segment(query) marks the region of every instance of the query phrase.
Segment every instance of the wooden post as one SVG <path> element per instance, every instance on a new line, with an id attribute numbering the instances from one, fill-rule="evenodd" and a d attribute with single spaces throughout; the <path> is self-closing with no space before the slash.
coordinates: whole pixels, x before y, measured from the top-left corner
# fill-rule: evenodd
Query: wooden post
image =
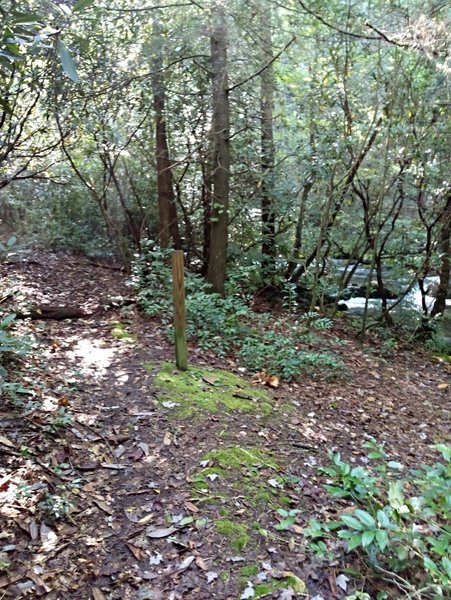
<path id="1" fill-rule="evenodd" d="M 175 343 L 176 365 L 179 370 L 184 371 L 188 370 L 187 357 L 186 326 L 185 295 L 184 280 L 184 256 L 182 250 L 175 250 L 172 255 L 173 291 L 174 321 L 174 335 Z"/>

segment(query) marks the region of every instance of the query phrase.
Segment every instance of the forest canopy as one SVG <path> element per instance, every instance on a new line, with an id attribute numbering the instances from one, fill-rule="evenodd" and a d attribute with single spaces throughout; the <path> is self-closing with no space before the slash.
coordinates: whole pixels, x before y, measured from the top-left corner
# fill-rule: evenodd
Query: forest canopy
<path id="1" fill-rule="evenodd" d="M 184 249 L 188 267 L 203 274 L 213 290 L 223 295 L 231 265 L 240 264 L 255 288 L 290 282 L 308 290 L 312 306 L 330 296 L 340 299 L 361 264 L 369 267 L 368 295 L 380 298 L 387 322 L 394 293 L 384 279 L 389 269 L 391 279 L 405 278 L 396 296 L 408 295 L 414 286 L 420 286 L 424 312 L 443 313 L 448 293 L 451 204 L 449 173 L 450 43 L 448 2 L 438 1 L 280 1 L 140 2 L 80 0 L 72 2 L 33 0 L 20 3 L 3 1 L 0 37 L 1 119 L 0 190 L 2 223 L 18 233 L 22 230 L 51 245 L 76 248 L 94 254 L 115 253 L 129 266 L 134 253 L 171 247 Z M 425 297 L 433 284 L 436 302 L 426 305 Z M 334 260 L 342 261 L 333 281 Z"/>

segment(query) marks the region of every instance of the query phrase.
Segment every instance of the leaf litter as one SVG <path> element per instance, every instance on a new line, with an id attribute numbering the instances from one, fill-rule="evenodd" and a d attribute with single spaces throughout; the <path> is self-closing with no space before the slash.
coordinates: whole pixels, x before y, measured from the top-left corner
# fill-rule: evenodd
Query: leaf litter
<path id="1" fill-rule="evenodd" d="M 346 379 L 329 382 L 306 376 L 290 385 L 263 371 L 253 381 L 278 391 L 271 413 L 261 418 L 238 410 L 210 418 L 173 419 L 170 413 L 177 405 L 176 397 L 160 404 L 145 363 L 159 364 L 172 360 L 172 349 L 158 323 L 139 314 L 132 305 L 94 318 L 62 321 L 22 321 L 16 331 L 33 336 L 38 354 L 25 358 L 20 366 L 20 393 L 2 402 L 0 416 L 0 557 L 0 594 L 17 597 L 93 599 L 100 600 L 152 598 L 235 599 L 254 596 L 259 585 L 286 581 L 285 588 L 274 587 L 270 597 L 284 599 L 304 597 L 301 581 L 315 598 L 345 597 L 351 582 L 326 562 L 320 564 L 306 556 L 300 532 L 311 516 L 334 515 L 335 510 L 323 489 L 316 467 L 327 462 L 327 450 L 334 446 L 350 462 L 362 463 L 361 441 L 371 436 L 387 443 L 392 457 L 409 466 L 430 458 L 430 444 L 447 434 L 449 369 L 418 353 L 406 352 L 389 361 L 371 349 L 364 350 L 342 331 L 346 344 L 342 354 L 350 370 Z M 71 254 L 41 252 L 35 261 L 0 267 L 3 277 L 15 278 L 16 296 L 25 303 L 75 304 L 86 309 L 108 302 L 108 296 L 128 296 L 124 278 L 117 270 L 104 269 Z M 235 447 L 243 448 L 249 456 L 236 467 L 216 466 L 206 454 Z M 275 531 L 281 499 L 289 509 L 301 509 L 289 531 Z M 224 368 L 212 355 L 192 347 L 191 359 L 197 366 Z M 114 322 L 125 322 L 135 341 L 132 345 L 111 335 Z M 277 457 L 277 467 L 254 452 L 256 447 Z M 202 380 L 214 390 L 218 383 L 207 373 Z"/>

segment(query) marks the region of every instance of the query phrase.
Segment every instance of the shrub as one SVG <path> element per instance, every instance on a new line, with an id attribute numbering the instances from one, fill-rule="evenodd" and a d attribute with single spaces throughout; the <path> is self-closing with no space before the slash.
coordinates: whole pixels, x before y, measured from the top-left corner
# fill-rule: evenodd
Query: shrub
<path id="1" fill-rule="evenodd" d="M 338 357 L 329 352 L 303 349 L 302 345 L 309 346 L 316 340 L 310 331 L 329 329 L 332 325 L 331 321 L 314 312 L 302 314 L 296 322 L 293 318 L 274 320 L 269 313 L 259 314 L 252 311 L 246 301 L 246 287 L 238 285 L 236 278 L 229 282 L 229 289 L 235 291 L 226 297 L 210 292 L 209 285 L 199 276 L 187 272 L 185 281 L 188 338 L 196 341 L 201 348 L 210 350 L 220 356 L 233 352 L 244 366 L 253 370 L 266 370 L 272 374 L 282 375 L 285 379 L 291 379 L 305 369 L 314 369 L 318 367 L 328 376 L 344 366 Z M 171 336 L 172 306 L 172 274 L 170 264 L 170 251 L 155 251 L 148 250 L 136 258 L 132 268 L 131 285 L 135 288 L 139 304 L 149 316 L 159 317 L 167 332 Z M 295 310 L 291 294 L 287 302 L 291 313 Z"/>
<path id="2" fill-rule="evenodd" d="M 349 499 L 350 505 L 336 521 L 325 523 L 312 520 L 303 533 L 312 540 L 311 548 L 316 552 L 325 555 L 327 547 L 324 540 L 329 537 L 337 543 L 343 539 L 346 543 L 347 551 L 357 553 L 368 565 L 374 579 L 388 579 L 409 597 L 428 598 L 449 598 L 451 589 L 451 525 L 451 447 L 443 445 L 434 446 L 442 455 L 442 460 L 432 465 L 421 465 L 400 477 L 404 469 L 402 464 L 388 460 L 383 448 L 372 441 L 365 444 L 370 450 L 368 458 L 376 463 L 367 467 L 351 465 L 342 461 L 339 453 L 330 453 L 332 464 L 320 470 L 328 477 L 326 488 L 332 497 Z"/>

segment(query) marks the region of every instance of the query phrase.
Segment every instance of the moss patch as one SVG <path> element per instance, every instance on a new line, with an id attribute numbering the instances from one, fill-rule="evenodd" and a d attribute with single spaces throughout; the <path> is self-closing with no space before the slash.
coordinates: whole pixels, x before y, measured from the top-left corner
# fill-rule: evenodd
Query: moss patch
<path id="1" fill-rule="evenodd" d="M 244 467 L 268 467 L 273 469 L 277 469 L 278 465 L 270 453 L 266 453 L 256 448 L 244 448 L 236 446 L 211 451 L 204 458 L 208 460 L 212 460 L 224 469 L 236 469 Z"/>
<path id="2" fill-rule="evenodd" d="M 170 401 L 175 404 L 171 410 L 173 415 L 177 417 L 188 417 L 200 412 L 215 413 L 227 409 L 231 411 L 254 412 L 264 416 L 270 414 L 272 410 L 271 398 L 264 390 L 254 387 L 238 376 L 223 370 L 191 367 L 185 372 L 177 371 L 172 363 L 164 363 L 154 377 L 153 382 L 154 387 L 159 391 L 158 398 L 161 403 Z M 154 369 L 153 365 L 146 363 L 145 368 L 150 371 Z"/>
<path id="3" fill-rule="evenodd" d="M 303 595 L 307 595 L 307 589 L 304 581 L 291 572 L 281 572 L 281 579 L 272 578 L 266 582 L 256 584 L 254 588 L 254 594 L 253 598 L 263 598 L 272 595 L 275 591 L 291 588 L 295 594 Z M 241 585 L 243 585 L 243 579 L 240 579 Z"/>
<path id="4" fill-rule="evenodd" d="M 123 341 L 131 343 L 135 342 L 135 336 L 126 330 L 125 326 L 122 322 L 118 321 L 112 321 L 113 328 L 111 332 L 114 337 Z"/>
<path id="5" fill-rule="evenodd" d="M 233 550 L 240 553 L 245 548 L 249 541 L 250 537 L 247 532 L 247 526 L 243 524 L 237 523 L 226 519 L 217 521 L 215 525 L 218 533 L 227 537 Z"/>

